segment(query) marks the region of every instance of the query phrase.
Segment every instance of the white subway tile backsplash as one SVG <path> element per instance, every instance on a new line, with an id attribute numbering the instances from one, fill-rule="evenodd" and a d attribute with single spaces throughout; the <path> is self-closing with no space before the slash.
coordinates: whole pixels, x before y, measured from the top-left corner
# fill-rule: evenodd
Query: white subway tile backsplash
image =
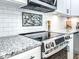
<path id="1" fill-rule="evenodd" d="M 28 27 L 22 27 L 22 12 L 29 12 L 33 13 L 42 14 L 43 16 L 43 13 L 33 11 L 29 10 L 21 10 L 13 8 L 4 7 L 0 7 L 0 37 L 5 36 L 16 35 L 20 33 L 23 33 L 35 31 L 40 31 L 45 30 L 45 24 L 42 25 L 44 26 L 40 26 Z M 45 19 L 43 17 L 44 21 L 43 19 L 43 23 L 45 23 Z"/>

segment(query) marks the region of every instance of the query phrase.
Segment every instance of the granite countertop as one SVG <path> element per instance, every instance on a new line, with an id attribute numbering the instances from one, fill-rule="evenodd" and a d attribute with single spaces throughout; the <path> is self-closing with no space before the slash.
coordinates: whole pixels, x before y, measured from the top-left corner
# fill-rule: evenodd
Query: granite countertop
<path id="1" fill-rule="evenodd" d="M 41 42 L 39 42 L 35 40 L 22 36 L 18 35 L 14 35 L 16 36 L 3 37 L 0 38 L 0 59 L 5 59 L 13 56 L 18 54 L 29 50 L 37 47 L 41 45 Z"/>
<path id="2" fill-rule="evenodd" d="M 79 32 L 78 30 L 72 30 L 68 31 L 64 29 L 63 30 L 57 31 L 55 31 L 55 32 L 67 34 L 73 34 L 77 32 Z"/>
<path id="3" fill-rule="evenodd" d="M 79 32 L 79 31 L 72 31 L 66 32 L 65 30 L 64 34 L 69 35 Z"/>

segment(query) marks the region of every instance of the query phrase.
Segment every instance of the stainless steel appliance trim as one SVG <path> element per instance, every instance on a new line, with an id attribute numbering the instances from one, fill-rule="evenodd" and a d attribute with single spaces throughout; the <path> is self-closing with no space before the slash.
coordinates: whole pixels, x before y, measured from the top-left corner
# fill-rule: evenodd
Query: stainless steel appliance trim
<path id="1" fill-rule="evenodd" d="M 53 5 L 50 5 L 46 3 L 42 2 L 38 0 L 29 0 L 29 2 L 33 2 L 38 4 L 41 5 L 45 6 L 49 8 L 55 9 L 57 8 Z M 54 2 L 54 4 L 55 4 L 55 3 Z"/>
<path id="2" fill-rule="evenodd" d="M 58 0 L 54 0 L 54 4 L 52 5 L 55 5 L 57 1 Z"/>

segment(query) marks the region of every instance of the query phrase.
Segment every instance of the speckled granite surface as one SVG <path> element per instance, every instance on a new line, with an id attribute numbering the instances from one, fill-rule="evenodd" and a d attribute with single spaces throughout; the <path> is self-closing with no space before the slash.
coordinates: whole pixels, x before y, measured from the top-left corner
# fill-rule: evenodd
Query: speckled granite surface
<path id="1" fill-rule="evenodd" d="M 1 37 L 0 40 L 0 59 L 10 58 L 8 57 L 10 57 L 18 54 L 29 50 L 41 45 L 41 43 L 32 39 L 24 37 L 25 36 L 16 35 L 15 36 L 5 37 Z"/>

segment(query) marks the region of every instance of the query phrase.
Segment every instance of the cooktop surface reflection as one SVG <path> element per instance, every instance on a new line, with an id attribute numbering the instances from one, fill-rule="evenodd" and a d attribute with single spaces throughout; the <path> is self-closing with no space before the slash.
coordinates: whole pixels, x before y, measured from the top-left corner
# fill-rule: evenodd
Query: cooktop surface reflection
<path id="1" fill-rule="evenodd" d="M 47 40 L 51 38 L 61 36 L 65 34 L 53 32 L 44 31 L 40 31 L 38 32 L 34 32 L 22 34 L 19 35 L 24 35 L 26 37 L 40 41 L 42 41 Z"/>

